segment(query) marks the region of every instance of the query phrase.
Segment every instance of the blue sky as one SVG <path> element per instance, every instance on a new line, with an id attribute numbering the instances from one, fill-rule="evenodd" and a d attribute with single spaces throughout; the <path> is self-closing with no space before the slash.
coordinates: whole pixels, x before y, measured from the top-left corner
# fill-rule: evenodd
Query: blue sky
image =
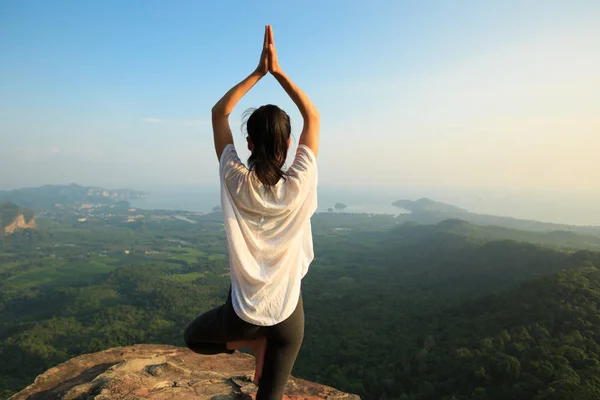
<path id="1" fill-rule="evenodd" d="M 597 191 L 600 172 L 596 149 L 600 148 L 600 53 L 600 1 L 345 1 L 259 2 L 149 1 L 9 1 L 0 2 L 0 188 L 74 182 L 89 185 L 144 187 L 167 185 L 216 185 L 217 175 L 209 120 L 211 107 L 229 88 L 250 73 L 259 59 L 264 24 L 273 24 L 281 66 L 312 98 L 322 115 L 320 172 L 323 185 L 357 186 L 434 185 L 469 187 L 553 187 L 583 191 Z M 238 123 L 244 108 L 275 102 L 291 113 L 296 137 L 302 124 L 296 109 L 271 77 L 266 77 L 240 103 L 231 119 L 240 154 L 247 157 Z"/>

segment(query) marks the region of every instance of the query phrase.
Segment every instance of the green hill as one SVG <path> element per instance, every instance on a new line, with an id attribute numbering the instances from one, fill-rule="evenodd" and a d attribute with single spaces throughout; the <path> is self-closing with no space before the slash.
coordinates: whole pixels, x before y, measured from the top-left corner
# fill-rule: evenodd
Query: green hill
<path id="1" fill-rule="evenodd" d="M 478 225 L 459 219 L 448 219 L 440 222 L 435 225 L 420 225 L 412 223 L 406 223 L 395 230 L 399 235 L 402 230 L 414 231 L 418 230 L 432 234 L 435 232 L 441 232 L 463 236 L 474 242 L 483 243 L 491 241 L 506 240 L 510 240 L 529 243 L 557 248 L 566 248 L 596 250 L 600 252 L 600 236 L 585 234 L 581 234 L 570 231 L 529 231 L 490 225 L 484 226 Z"/>
<path id="2" fill-rule="evenodd" d="M 547 232 L 552 231 L 557 231 L 574 232 L 587 235 L 592 235 L 600 237 L 600 227 L 586 226 L 579 226 L 551 223 L 500 216 L 489 215 L 473 213 L 455 206 L 425 198 L 414 201 L 410 200 L 399 200 L 392 203 L 392 205 L 408 210 L 410 214 L 402 214 L 397 217 L 402 221 L 414 221 L 425 224 L 435 224 L 448 219 L 457 219 L 484 226 L 489 225 L 498 226 L 516 230 L 537 231 Z"/>

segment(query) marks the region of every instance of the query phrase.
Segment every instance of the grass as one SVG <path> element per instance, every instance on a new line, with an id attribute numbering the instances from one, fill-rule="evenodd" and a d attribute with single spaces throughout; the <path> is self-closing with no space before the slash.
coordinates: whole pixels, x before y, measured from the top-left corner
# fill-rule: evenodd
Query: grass
<path id="1" fill-rule="evenodd" d="M 10 270 L 20 265 L 20 263 L 18 262 L 7 262 L 5 263 L 1 263 L 0 266 L 0 273 L 9 271 Z"/>
<path id="2" fill-rule="evenodd" d="M 11 277 L 7 278 L 1 285 L 8 291 L 13 290 L 20 290 L 38 286 L 60 286 L 77 285 L 94 282 L 116 268 L 93 259 L 70 262 L 58 258 L 56 259 L 47 259 L 40 265 Z"/>
<path id="3" fill-rule="evenodd" d="M 204 256 L 206 254 L 201 251 L 194 248 L 184 247 L 178 247 L 172 246 L 174 247 L 168 247 L 163 250 L 169 251 L 169 258 L 184 261 L 188 263 L 196 263 L 200 257 Z"/>
<path id="4" fill-rule="evenodd" d="M 203 272 L 190 272 L 192 273 L 177 274 L 164 276 L 169 280 L 181 283 L 189 283 L 194 281 L 204 276 L 206 274 Z"/>

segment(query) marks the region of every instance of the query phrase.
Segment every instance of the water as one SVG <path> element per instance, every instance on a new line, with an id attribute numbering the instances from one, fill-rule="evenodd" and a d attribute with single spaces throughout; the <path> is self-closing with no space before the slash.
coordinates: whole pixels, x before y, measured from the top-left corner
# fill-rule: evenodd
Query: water
<path id="1" fill-rule="evenodd" d="M 129 200 L 131 206 L 138 208 L 149 209 L 158 209 L 179 210 L 195 212 L 211 212 L 215 206 L 220 206 L 220 194 L 218 188 L 194 187 L 196 188 L 171 188 L 139 189 L 147 193 L 146 199 Z"/>
<path id="2" fill-rule="evenodd" d="M 399 199 L 416 199 L 424 197 L 458 206 L 472 212 L 485 214 L 505 216 L 542 221 L 578 225 L 591 225 L 600 226 L 600 193 L 588 193 L 547 189 L 525 190 L 511 190 L 496 188 L 473 188 L 413 187 L 406 186 L 390 188 L 335 188 L 322 185 L 319 189 L 319 212 L 325 212 L 339 202 L 348 206 L 343 212 L 397 214 L 403 211 L 390 204 Z M 139 189 L 148 193 L 147 199 L 131 200 L 131 206 L 139 208 L 181 210 L 197 212 L 210 212 L 215 207 L 220 205 L 219 187 L 189 187 L 187 188 L 169 188 Z"/>
<path id="3" fill-rule="evenodd" d="M 158 209 L 181 210 L 196 212 L 210 212 L 215 207 L 220 206 L 220 194 L 218 188 L 203 187 L 195 188 L 168 188 L 144 190 L 148 195 L 145 199 L 130 200 L 131 207 L 146 209 Z M 390 194 L 386 196 L 378 192 L 337 189 L 338 190 L 320 189 L 318 194 L 319 212 L 327 212 L 329 208 L 333 208 L 336 203 L 340 202 L 348 206 L 343 212 L 355 213 L 396 214 L 402 212 L 407 212 L 390 204 L 398 199 Z"/>

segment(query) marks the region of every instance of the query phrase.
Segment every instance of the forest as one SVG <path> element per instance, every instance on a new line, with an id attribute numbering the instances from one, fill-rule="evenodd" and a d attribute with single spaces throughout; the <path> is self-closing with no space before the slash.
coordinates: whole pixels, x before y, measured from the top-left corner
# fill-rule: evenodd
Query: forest
<path id="1" fill-rule="evenodd" d="M 532 232 L 492 226 L 478 226 L 455 218 L 431 225 L 405 221 L 386 215 L 320 213 L 312 217 L 316 258 L 303 282 L 306 322 L 305 341 L 292 374 L 360 395 L 364 399 L 442 400 L 477 399 L 600 399 L 600 269 L 599 237 L 568 232 Z M 166 211 L 144 212 L 144 218 L 132 219 L 126 208 L 113 215 L 100 210 L 83 223 L 77 214 L 54 212 L 37 217 L 38 229 L 22 231 L 0 239 L 0 360 L 0 399 L 5 399 L 32 382 L 40 372 L 79 354 L 135 343 L 161 343 L 183 346 L 182 332 L 195 315 L 224 302 L 229 285 L 227 252 L 219 213 L 180 216 Z"/>

